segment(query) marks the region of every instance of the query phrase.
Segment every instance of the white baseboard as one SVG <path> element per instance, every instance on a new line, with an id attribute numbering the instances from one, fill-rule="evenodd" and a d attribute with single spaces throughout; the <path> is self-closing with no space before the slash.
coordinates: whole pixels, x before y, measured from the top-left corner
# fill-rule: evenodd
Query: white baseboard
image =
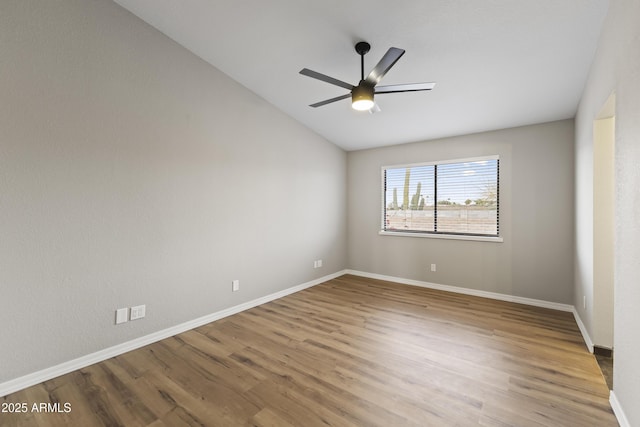
<path id="1" fill-rule="evenodd" d="M 572 311 L 577 324 L 582 335 L 586 345 L 590 353 L 594 353 L 594 345 L 582 320 L 574 306 Z"/>
<path id="2" fill-rule="evenodd" d="M 491 292 L 440 284 L 428 282 L 370 273 L 354 270 L 346 270 L 345 273 L 370 278 L 433 289 L 456 293 L 488 298 L 498 300 L 518 303 L 568 312 L 575 312 L 573 305 L 552 302 Z"/>
<path id="3" fill-rule="evenodd" d="M 631 427 L 631 423 L 628 420 L 615 394 L 613 390 L 610 393 L 609 401 L 612 408 L 619 424 L 620 424 L 620 427 Z"/>
<path id="4" fill-rule="evenodd" d="M 344 270 L 302 284 L 219 311 L 157 332 L 68 361 L 0 384 L 0 397 L 4 396 L 51 379 L 142 347 L 161 340 L 215 321 L 300 291 L 314 286 L 345 274 Z"/>

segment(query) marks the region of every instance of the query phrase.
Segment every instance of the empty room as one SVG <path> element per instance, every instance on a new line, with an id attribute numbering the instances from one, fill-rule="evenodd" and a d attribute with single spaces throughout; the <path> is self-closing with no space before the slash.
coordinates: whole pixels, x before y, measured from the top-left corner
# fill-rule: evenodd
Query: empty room
<path id="1" fill-rule="evenodd" d="M 0 0 L 0 426 L 613 426 L 640 427 L 640 226 L 640 4 L 639 0 L 324 2 L 199 0 Z"/>

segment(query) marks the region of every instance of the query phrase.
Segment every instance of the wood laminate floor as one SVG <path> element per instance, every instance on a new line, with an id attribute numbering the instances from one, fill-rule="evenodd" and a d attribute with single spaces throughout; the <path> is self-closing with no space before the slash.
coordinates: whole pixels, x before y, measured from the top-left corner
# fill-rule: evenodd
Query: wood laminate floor
<path id="1" fill-rule="evenodd" d="M 72 406 L 70 413 L 29 412 L 25 414 L 0 413 L 0 426 L 262 426 L 266 427 L 313 426 L 618 426 L 608 402 L 609 392 L 594 357 L 586 349 L 572 315 L 564 312 L 396 284 L 348 275 L 29 388 L 0 399 L 0 403 L 49 403 Z"/>

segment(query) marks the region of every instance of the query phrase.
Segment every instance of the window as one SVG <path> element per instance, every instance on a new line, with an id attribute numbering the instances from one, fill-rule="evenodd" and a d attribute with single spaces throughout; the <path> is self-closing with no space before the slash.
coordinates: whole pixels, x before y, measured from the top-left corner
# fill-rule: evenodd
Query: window
<path id="1" fill-rule="evenodd" d="M 499 237 L 499 156 L 465 159 L 397 166 L 383 167 L 382 172 L 383 185 L 382 234 L 408 233 L 433 237 L 446 236 L 463 238 L 467 237 L 494 238 Z"/>

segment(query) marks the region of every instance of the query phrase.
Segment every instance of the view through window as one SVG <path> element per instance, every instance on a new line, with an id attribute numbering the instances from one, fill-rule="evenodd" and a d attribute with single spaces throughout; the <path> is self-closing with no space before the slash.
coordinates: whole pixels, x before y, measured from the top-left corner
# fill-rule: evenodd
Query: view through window
<path id="1" fill-rule="evenodd" d="M 388 232 L 399 232 L 499 237 L 499 157 L 488 157 L 388 167 L 383 168 L 383 219 L 382 230 Z"/>

